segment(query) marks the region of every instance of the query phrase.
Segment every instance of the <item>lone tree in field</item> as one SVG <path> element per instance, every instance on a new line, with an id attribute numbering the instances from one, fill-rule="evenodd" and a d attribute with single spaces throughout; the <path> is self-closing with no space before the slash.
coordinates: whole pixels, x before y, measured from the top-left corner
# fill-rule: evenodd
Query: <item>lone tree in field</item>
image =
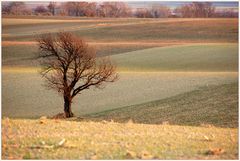
<path id="1" fill-rule="evenodd" d="M 64 109 L 65 117 L 72 117 L 73 115 L 71 108 L 71 104 L 74 97 L 82 91 L 91 87 L 95 87 L 99 88 L 103 87 L 105 82 L 114 82 L 117 78 L 115 67 L 109 59 L 105 58 L 96 58 L 96 53 L 94 49 L 88 46 L 86 42 L 70 33 L 65 32 L 61 32 L 54 36 L 50 34 L 42 35 L 37 39 L 38 43 L 40 60 L 43 67 L 41 72 L 42 76 L 46 79 L 46 86 L 51 89 L 57 90 L 64 98 Z"/>

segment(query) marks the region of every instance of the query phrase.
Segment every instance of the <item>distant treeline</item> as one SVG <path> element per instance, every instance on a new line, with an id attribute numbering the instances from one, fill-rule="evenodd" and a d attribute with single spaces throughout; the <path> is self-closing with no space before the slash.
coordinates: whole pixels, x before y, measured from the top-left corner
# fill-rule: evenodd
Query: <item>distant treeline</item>
<path id="1" fill-rule="evenodd" d="M 220 11 L 216 11 L 215 7 L 209 2 L 194 2 L 178 7 L 173 10 L 166 6 L 160 5 L 153 5 L 152 7 L 144 8 L 140 8 L 134 9 L 128 6 L 128 4 L 123 2 L 104 2 L 100 3 L 92 2 L 63 2 L 61 3 L 51 2 L 46 6 L 40 5 L 32 9 L 26 6 L 25 2 L 11 2 L 6 4 L 2 4 L 2 15 L 32 15 L 55 16 L 53 15 L 62 16 L 69 16 L 100 17 L 127 17 L 150 18 L 166 18 L 170 17 L 183 18 L 200 18 L 223 17 L 238 17 L 238 12 L 236 12 L 232 9 L 223 9 Z"/>

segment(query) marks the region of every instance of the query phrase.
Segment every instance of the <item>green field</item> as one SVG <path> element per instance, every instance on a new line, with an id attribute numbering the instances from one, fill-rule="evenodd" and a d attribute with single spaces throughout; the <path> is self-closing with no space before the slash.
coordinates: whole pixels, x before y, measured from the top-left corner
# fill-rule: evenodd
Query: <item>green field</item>
<path id="1" fill-rule="evenodd" d="M 149 73 L 139 73 L 120 73 L 120 79 L 116 83 L 108 85 L 104 90 L 92 89 L 84 92 L 73 100 L 73 111 L 78 116 L 83 114 L 99 112 L 105 110 L 117 108 L 161 99 L 165 98 L 196 89 L 202 86 L 221 84 L 236 82 L 238 81 L 238 73 L 187 73 L 155 73 L 157 72 Z M 3 77 L 3 84 L 2 88 L 3 94 L 3 104 L 2 112 L 3 116 L 14 117 L 18 117 L 37 118 L 43 115 L 50 116 L 63 111 L 63 106 L 62 97 L 55 92 L 46 90 L 43 86 L 43 80 L 39 74 L 33 72 L 29 73 L 3 72 L 2 79 Z"/>
<path id="2" fill-rule="evenodd" d="M 176 125 L 188 125 L 194 126 L 207 125 L 211 125 L 223 127 L 227 127 L 238 128 L 238 83 L 233 83 L 231 84 L 220 85 L 214 86 L 206 86 L 193 91 L 177 95 L 169 98 L 158 100 L 136 105 L 129 106 L 113 110 L 104 111 L 100 113 L 93 114 L 85 116 L 87 120 L 99 121 L 104 120 L 113 120 L 116 122 L 126 122 L 130 120 L 136 123 L 155 124 L 159 124 L 166 123 Z"/>
<path id="3" fill-rule="evenodd" d="M 130 71 L 207 71 L 205 72 L 214 71 L 238 71 L 238 44 L 220 44 L 214 45 L 204 44 L 202 45 L 183 45 L 166 47 L 154 48 L 143 50 L 126 53 L 116 55 L 111 58 L 117 63 L 119 69 Z"/>
<path id="4" fill-rule="evenodd" d="M 100 18 L 82 18 L 58 17 L 54 18 L 38 17 L 9 17 L 2 18 L 2 114 L 3 118 L 2 123 L 2 158 L 7 159 L 237 159 L 238 155 L 238 28 L 238 19 L 174 19 Z M 40 68 L 38 61 L 36 60 L 37 50 L 35 39 L 38 34 L 49 32 L 54 33 L 60 31 L 69 31 L 83 38 L 96 49 L 98 57 L 109 56 L 117 66 L 119 81 L 108 85 L 102 90 L 92 88 L 84 92 L 73 100 L 72 109 L 76 117 L 67 121 L 45 119 L 41 122 L 38 118 L 42 116 L 53 116 L 63 111 L 63 101 L 62 96 L 43 87 L 44 81 L 38 72 Z M 221 154 L 209 154 L 209 150 L 222 148 Z M 63 146 L 56 146 L 63 138 L 67 139 Z"/>
<path id="5" fill-rule="evenodd" d="M 3 46 L 2 49 L 2 62 L 3 66 L 20 67 L 38 67 L 39 65 L 38 60 L 35 58 L 38 56 L 37 51 L 38 49 L 36 45 L 32 44 L 33 45 L 15 45 Z M 97 56 L 106 56 L 111 55 L 128 52 L 133 51 L 155 47 L 154 45 L 147 46 L 131 45 L 116 45 L 112 46 L 104 45 L 96 45 L 98 46 L 94 46 L 97 53 Z M 158 45 L 156 46 L 160 46 L 162 45 Z"/>
<path id="6" fill-rule="evenodd" d="M 150 48 L 142 51 L 140 46 L 125 47 L 114 48 L 114 50 L 110 50 L 113 48 L 105 48 L 105 50 L 97 49 L 99 55 L 115 55 L 111 57 L 113 61 L 117 64 L 118 70 L 125 71 L 207 71 L 205 72 L 214 71 L 238 71 L 238 44 L 223 44 L 219 43 L 217 44 L 209 44 L 187 45 L 181 45 L 165 47 Z M 37 47 L 34 45 L 17 45 L 13 46 L 5 46 L 2 48 L 3 52 L 3 59 L 2 61 L 4 66 L 27 66 L 25 67 L 33 66 L 37 67 L 38 65 L 36 58 L 37 56 Z M 132 52 L 118 54 L 121 52 L 124 52 L 124 50 L 136 50 Z"/>
<path id="7" fill-rule="evenodd" d="M 73 106 L 73 111 L 78 115 L 97 112 L 104 110 L 113 109 L 125 106 L 137 104 L 161 99 L 185 92 L 193 90 L 203 86 L 229 83 L 238 81 L 237 74 L 238 60 L 237 45 L 229 45 L 219 44 L 217 45 L 198 45 L 178 46 L 147 49 L 128 53 L 120 54 L 112 56 L 113 61 L 116 63 L 120 72 L 120 79 L 115 83 L 108 86 L 103 90 L 93 90 L 86 91 L 75 100 Z M 3 115 L 15 117 L 28 117 L 35 118 L 44 115 L 52 115 L 62 110 L 62 98 L 52 91 L 48 91 L 43 88 L 43 81 L 35 68 L 29 73 L 24 71 L 32 68 L 25 68 L 9 67 L 3 68 L 3 101 Z M 8 57 L 3 54 L 3 62 L 11 60 L 15 62 L 22 59 L 26 63 L 23 59 L 34 52 L 30 52 L 25 55 L 20 55 L 16 54 Z M 24 110 L 31 111 L 27 114 Z M 17 73 L 12 69 L 16 69 Z"/>

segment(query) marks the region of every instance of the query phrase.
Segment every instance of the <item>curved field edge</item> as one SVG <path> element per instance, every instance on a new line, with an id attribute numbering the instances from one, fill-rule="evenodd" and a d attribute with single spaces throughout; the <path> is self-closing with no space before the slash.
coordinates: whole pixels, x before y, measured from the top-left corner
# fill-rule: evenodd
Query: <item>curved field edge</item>
<path id="1" fill-rule="evenodd" d="M 113 47 L 107 48 L 103 48 L 105 49 L 101 52 L 97 54 L 101 55 L 107 55 L 111 52 L 117 55 L 112 55 L 111 58 L 116 65 L 119 72 L 124 71 L 144 72 L 157 71 L 196 71 L 201 72 L 218 71 L 222 71 L 226 72 L 231 71 L 238 71 L 238 44 L 234 43 L 232 44 L 219 43 L 217 44 L 200 44 L 178 45 L 171 46 L 165 47 L 156 47 L 147 49 L 139 50 L 142 47 L 135 46 L 124 49 L 121 47 L 115 48 L 113 51 Z M 27 46 L 11 46 L 7 47 L 3 47 L 3 63 L 4 67 L 30 66 L 38 66 L 37 60 L 34 59 L 37 49 L 34 47 L 27 49 L 31 52 L 17 52 L 20 51 L 26 51 Z M 119 54 L 119 52 L 123 52 L 124 50 L 127 51 L 135 50 L 137 51 L 128 52 Z"/>
<path id="2" fill-rule="evenodd" d="M 37 58 L 38 52 L 37 54 L 38 49 L 36 43 L 34 42 L 27 45 L 25 44 L 21 44 L 14 42 L 10 42 L 10 45 L 3 45 L 7 42 L 3 42 L 2 47 L 2 63 L 5 68 L 5 66 L 14 67 L 22 66 L 29 67 L 35 67 L 39 66 L 39 61 Z M 144 46 L 136 44 L 131 45 L 133 44 L 128 45 L 128 44 L 124 45 L 116 43 L 117 44 L 114 43 L 109 45 L 108 43 L 98 44 L 94 45 L 96 44 L 89 43 L 92 48 L 93 46 L 96 50 L 96 55 L 99 57 L 112 55 L 122 53 L 144 49 L 153 47 L 156 45 L 150 45 Z M 163 46 L 167 44 L 165 44 L 161 44 L 157 46 Z M 8 41 L 7 44 L 9 43 Z"/>
<path id="3" fill-rule="evenodd" d="M 230 72 L 205 72 L 201 73 L 195 72 L 164 72 L 134 73 L 131 72 L 127 73 L 120 73 L 120 80 L 114 83 L 107 85 L 105 89 L 99 90 L 92 88 L 84 92 L 74 100 L 72 108 L 74 113 L 78 116 L 86 114 L 100 112 L 105 110 L 133 105 L 166 98 L 179 94 L 197 89 L 199 87 L 203 86 L 225 84 L 235 82 L 238 80 L 238 73 L 236 72 L 228 73 Z M 13 117 L 38 118 L 44 115 L 48 115 L 52 116 L 62 111 L 63 111 L 63 98 L 54 91 L 45 89 L 42 85 L 44 81 L 38 73 L 30 72 L 23 73 L 20 71 L 19 73 L 12 71 L 14 72 L 2 72 L 3 84 L 2 88 L 3 92 L 3 97 L 2 112 L 3 116 Z"/>
<path id="4" fill-rule="evenodd" d="M 42 119 L 40 120 L 16 119 L 10 119 L 6 118 L 2 120 L 2 158 L 5 159 L 238 159 L 238 130 L 230 128 L 201 127 L 166 125 L 152 125 L 128 123 L 102 122 L 86 122 L 66 121 Z M 212 155 L 208 151 L 213 151 L 217 149 L 222 149 L 220 154 Z M 65 139 L 65 142 L 59 146 L 59 143 Z"/>
<path id="5" fill-rule="evenodd" d="M 164 47 L 159 47 L 141 50 L 115 55 L 111 57 L 116 63 L 119 71 L 238 71 L 238 44 L 223 44 L 212 44 L 184 45 L 180 45 Z"/>
<path id="6" fill-rule="evenodd" d="M 153 101 L 141 104 L 133 105 L 116 109 L 104 111 L 103 112 L 87 115 L 86 114 L 83 119 L 95 121 L 106 120 L 112 120 L 116 122 L 126 122 L 130 120 L 137 123 L 152 124 L 160 124 L 165 123 L 177 125 L 189 125 L 193 126 L 206 125 L 211 125 L 221 127 L 238 127 L 238 83 L 233 83 L 229 84 L 208 86 L 203 87 L 193 91 L 177 95 L 176 96 L 160 100 Z"/>

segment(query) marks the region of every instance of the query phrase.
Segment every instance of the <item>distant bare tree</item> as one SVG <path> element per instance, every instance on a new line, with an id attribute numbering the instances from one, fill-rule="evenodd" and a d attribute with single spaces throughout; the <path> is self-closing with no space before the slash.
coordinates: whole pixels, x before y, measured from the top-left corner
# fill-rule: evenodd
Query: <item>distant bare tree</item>
<path id="1" fill-rule="evenodd" d="M 64 98 L 64 111 L 66 117 L 72 117 L 73 115 L 71 108 L 71 104 L 74 97 L 82 91 L 91 87 L 99 88 L 103 86 L 105 82 L 113 82 L 117 79 L 117 75 L 115 71 L 115 67 L 109 59 L 103 58 L 98 60 L 96 57 L 96 53 L 93 49 L 88 46 L 86 42 L 70 33 L 65 32 L 57 33 L 57 37 L 55 37 L 50 34 L 39 36 L 41 37 L 37 39 L 39 48 L 39 52 L 43 69 L 41 73 L 46 80 L 46 86 L 51 89 L 57 90 Z"/>
<path id="2" fill-rule="evenodd" d="M 25 9 L 25 3 L 23 2 L 11 2 L 9 5 L 10 9 L 10 13 L 16 15 L 21 15 L 23 9 Z"/>
<path id="3" fill-rule="evenodd" d="M 170 12 L 170 8 L 167 7 L 162 5 L 153 5 L 151 9 L 151 14 L 153 18 L 165 18 L 169 17 L 171 13 Z"/>
<path id="4" fill-rule="evenodd" d="M 98 16 L 103 17 L 130 17 L 132 15 L 131 8 L 129 8 L 129 7 L 126 3 L 122 2 L 104 2 L 98 6 Z"/>
<path id="5" fill-rule="evenodd" d="M 86 7 L 85 6 L 84 14 L 85 16 L 90 17 L 95 17 L 97 14 L 97 8 L 96 10 L 97 6 L 97 3 L 95 2 L 91 2 L 93 3 L 88 3 Z"/>
<path id="6" fill-rule="evenodd" d="M 66 2 L 65 4 L 65 8 L 67 11 L 69 16 L 85 16 L 85 12 L 87 8 L 88 4 L 88 2 Z"/>
<path id="7" fill-rule="evenodd" d="M 120 2 L 105 2 L 101 3 L 91 2 L 67 2 L 62 5 L 61 6 L 64 11 L 68 13 L 69 16 L 79 16 L 96 17 L 94 16 L 103 17 L 130 17 L 132 16 L 132 12 L 131 8 L 126 4 L 128 3 Z"/>
<path id="8" fill-rule="evenodd" d="M 141 18 L 153 18 L 153 17 L 150 11 L 146 8 L 138 8 L 135 13 L 136 17 Z"/>
<path id="9" fill-rule="evenodd" d="M 20 15 L 30 15 L 32 12 L 30 8 L 27 8 L 24 2 L 9 2 L 11 3 L 6 3 L 2 5 L 2 13 L 5 14 Z"/>
<path id="10" fill-rule="evenodd" d="M 73 8 L 71 3 L 69 2 L 64 2 L 66 3 L 62 3 L 61 6 L 62 10 L 64 10 L 65 14 L 66 12 L 68 16 L 76 16 L 72 14 L 72 10 Z"/>
<path id="11" fill-rule="evenodd" d="M 130 17 L 132 15 L 131 10 L 127 4 L 123 2 L 112 2 L 112 6 L 113 6 L 112 8 L 113 12 L 113 16 L 116 17 Z"/>
<path id="12" fill-rule="evenodd" d="M 41 14 L 49 12 L 48 11 L 46 7 L 42 5 L 38 6 L 34 9 L 34 12 L 37 14 Z"/>
<path id="13" fill-rule="evenodd" d="M 10 10 L 11 10 L 10 6 L 8 4 L 4 4 L 3 2 L 2 7 L 2 14 L 10 14 Z"/>
<path id="14" fill-rule="evenodd" d="M 180 12 L 182 16 L 182 17 L 191 18 L 203 18 L 214 17 L 215 9 L 216 8 L 212 6 L 212 3 L 208 2 L 192 2 L 194 3 L 184 5 L 179 8 L 176 9 L 176 11 Z"/>
<path id="15" fill-rule="evenodd" d="M 229 9 L 226 9 L 219 11 L 215 13 L 215 17 L 219 17 L 230 18 L 238 18 L 238 12 L 236 11 L 232 8 L 227 8 Z"/>
<path id="16" fill-rule="evenodd" d="M 48 6 L 47 6 L 49 10 L 52 14 L 53 15 L 55 15 L 56 10 L 55 12 L 56 8 L 56 2 L 50 2 Z"/>

